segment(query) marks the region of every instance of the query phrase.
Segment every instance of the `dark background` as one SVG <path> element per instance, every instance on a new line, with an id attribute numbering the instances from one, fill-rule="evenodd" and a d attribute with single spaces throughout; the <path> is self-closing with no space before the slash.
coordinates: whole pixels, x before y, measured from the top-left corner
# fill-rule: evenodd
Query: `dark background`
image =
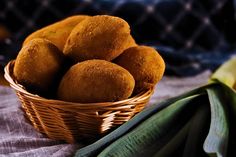
<path id="1" fill-rule="evenodd" d="M 235 54 L 236 34 L 235 12 L 234 1 L 220 0 L 99 0 L 95 1 L 91 0 L 70 0 L 66 1 L 50 0 L 0 0 L 0 28 L 5 29 L 8 34 L 1 38 L 0 35 L 0 62 L 2 67 L 11 59 L 15 58 L 25 37 L 34 31 L 42 27 L 55 22 L 71 15 L 78 14 L 86 14 L 90 15 L 107 14 L 122 17 L 130 24 L 133 36 L 139 45 L 149 45 L 155 47 L 164 58 L 167 65 L 166 75 L 175 75 L 184 76 L 193 75 L 207 69 L 214 70 L 221 64 Z"/>

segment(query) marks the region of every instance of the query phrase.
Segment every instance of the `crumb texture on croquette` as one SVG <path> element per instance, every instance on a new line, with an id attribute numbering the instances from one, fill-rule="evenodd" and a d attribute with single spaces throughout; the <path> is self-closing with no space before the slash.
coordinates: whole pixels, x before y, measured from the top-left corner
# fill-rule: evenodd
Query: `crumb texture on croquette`
<path id="1" fill-rule="evenodd" d="M 153 48 L 146 46 L 135 46 L 137 47 L 132 47 L 126 50 L 118 57 L 114 60 L 114 62 L 126 69 L 132 74 L 135 80 L 135 91 L 136 93 L 144 89 L 152 88 L 162 77 L 164 73 L 165 68 L 165 64 L 164 61 L 157 51 Z"/>
<path id="2" fill-rule="evenodd" d="M 23 46 L 18 55 L 15 61 L 14 70 L 13 68 L 13 73 L 17 81 L 26 87 L 34 91 L 39 93 L 50 92 L 52 87 L 53 87 L 58 78 L 56 77 L 59 75 L 64 59 L 64 55 L 60 52 L 59 52 L 58 48 L 49 41 L 44 39 L 36 38 L 27 43 L 25 46 Z"/>
<path id="3" fill-rule="evenodd" d="M 50 98 L 56 98 L 63 101 L 85 103 L 112 102 L 126 99 L 133 95 L 135 95 L 154 87 L 160 80 L 163 76 L 165 68 L 165 64 L 163 59 L 155 49 L 147 46 L 138 46 L 131 34 L 130 25 L 123 19 L 118 17 L 107 15 L 98 15 L 94 16 L 82 15 L 74 15 L 35 31 L 26 38 L 20 51 L 15 61 L 13 72 L 14 78 L 30 92 L 45 96 L 50 95 Z M 48 94 L 53 92 L 53 95 Z"/>
<path id="4" fill-rule="evenodd" d="M 109 61 L 113 60 L 115 58 L 123 52 L 127 48 L 135 45 L 135 41 L 132 38 L 130 34 L 130 28 L 127 22 L 121 18 L 112 16 L 104 15 L 98 15 L 84 20 L 78 25 L 73 29 L 66 42 L 64 50 L 64 54 L 72 58 L 75 62 L 88 60 L 93 59 L 101 59 Z"/>
<path id="5" fill-rule="evenodd" d="M 56 45 L 61 52 L 63 51 L 65 43 L 67 39 L 73 28 L 83 20 L 89 17 L 90 16 L 84 15 L 74 15 L 76 16 L 72 16 L 65 19 L 52 24 L 42 28 L 34 32 L 27 37 L 24 42 L 23 45 L 27 44 L 30 40 L 37 38 L 41 38 L 46 39 L 50 41 L 55 45 Z"/>
<path id="6" fill-rule="evenodd" d="M 63 77 L 58 89 L 58 98 L 62 100 L 76 102 L 84 103 L 107 102 L 111 102 L 125 99 L 129 97 L 132 93 L 134 88 L 135 82 L 133 77 L 128 71 L 121 67 L 113 63 L 102 60 L 90 60 L 78 63 L 71 67 L 68 71 Z"/>

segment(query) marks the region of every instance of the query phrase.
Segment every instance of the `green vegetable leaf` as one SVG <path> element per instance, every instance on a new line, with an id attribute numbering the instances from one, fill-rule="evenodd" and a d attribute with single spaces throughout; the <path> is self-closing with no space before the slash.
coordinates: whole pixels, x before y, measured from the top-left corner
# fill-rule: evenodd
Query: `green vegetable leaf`
<path id="1" fill-rule="evenodd" d="M 215 157 L 224 157 L 226 156 L 228 143 L 229 129 L 228 114 L 227 110 L 228 110 L 226 101 L 223 99 L 225 99 L 222 86 L 219 85 L 212 88 L 208 88 L 207 91 L 210 103 L 211 115 L 211 120 L 209 133 L 207 136 L 203 147 L 206 153 L 207 152 L 210 156 Z"/>
<path id="2" fill-rule="evenodd" d="M 231 88 L 236 88 L 236 57 L 235 57 L 231 59 L 218 68 L 212 76 L 210 80 L 210 82 L 218 81 L 221 82 L 226 85 L 230 87 Z"/>
<path id="3" fill-rule="evenodd" d="M 106 149 L 99 154 L 99 157 L 128 157 L 141 156 L 145 155 L 148 156 L 152 156 L 155 151 L 161 148 L 166 140 L 165 138 L 170 139 L 169 134 L 176 134 L 179 130 L 174 129 L 185 120 L 182 119 L 177 122 L 178 117 L 180 117 L 186 107 L 190 108 L 190 106 L 197 105 L 192 101 L 200 95 L 192 95 L 194 96 L 187 97 L 177 101 L 171 105 L 157 113 L 152 116 L 143 122 L 133 130 L 117 140 L 106 148 Z M 172 130 L 176 131 L 173 133 Z M 187 117 L 184 118 L 188 119 Z M 186 116 L 186 111 L 185 114 Z"/>

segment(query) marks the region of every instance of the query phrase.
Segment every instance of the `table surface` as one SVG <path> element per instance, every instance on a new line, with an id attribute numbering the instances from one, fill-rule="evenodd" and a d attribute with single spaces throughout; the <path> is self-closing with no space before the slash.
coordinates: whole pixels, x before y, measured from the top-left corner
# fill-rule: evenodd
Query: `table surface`
<path id="1" fill-rule="evenodd" d="M 20 103 L 17 98 L 14 91 L 11 88 L 0 85 L 0 149 L 0 157 L 5 156 L 19 157 L 32 156 L 48 156 L 59 157 L 70 156 L 81 146 L 77 144 L 67 144 L 60 141 L 52 140 L 43 135 L 36 131 L 29 122 L 24 116 L 24 112 L 22 111 Z M 203 73 L 193 77 L 187 77 L 183 78 L 175 77 L 170 77 L 164 76 L 163 78 L 156 87 L 154 95 L 152 96 L 149 104 L 156 104 L 164 99 L 166 99 L 180 94 L 184 92 L 200 86 L 206 83 L 211 73 L 207 71 Z M 5 81 L 3 79 L 3 71 L 1 74 L 1 83 L 5 84 Z"/>

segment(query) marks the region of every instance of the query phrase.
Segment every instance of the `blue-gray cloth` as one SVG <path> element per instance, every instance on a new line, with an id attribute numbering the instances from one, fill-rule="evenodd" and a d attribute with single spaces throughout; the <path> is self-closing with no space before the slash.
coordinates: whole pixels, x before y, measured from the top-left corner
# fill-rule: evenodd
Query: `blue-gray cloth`
<path id="1" fill-rule="evenodd" d="M 183 76 L 196 74 L 206 69 L 214 70 L 216 68 L 226 60 L 235 54 L 236 33 L 235 8 L 236 1 L 230 0 L 118 0 L 99 0 L 95 1 L 91 0 L 72 0 L 68 1 L 46 0 L 42 1 L 38 0 L 4 0 L 0 2 L 0 24 L 6 25 L 13 34 L 12 39 L 5 42 L 0 48 L 0 61 L 4 64 L 10 59 L 14 57 L 18 52 L 22 42 L 26 36 L 37 29 L 68 16 L 75 14 L 87 14 L 91 15 L 102 14 L 107 14 L 121 17 L 128 21 L 131 27 L 132 33 L 138 44 L 142 44 L 154 46 L 164 58 L 167 64 L 166 74 L 174 74 Z"/>
<path id="2" fill-rule="evenodd" d="M 79 148 L 79 145 L 73 145 L 64 143 L 60 141 L 52 140 L 48 138 L 44 135 L 36 131 L 30 123 L 29 119 L 26 119 L 24 111 L 23 111 L 19 102 L 14 92 L 11 88 L 7 87 L 0 86 L 0 157 L 59 157 L 71 157 L 74 153 L 75 149 Z"/>

